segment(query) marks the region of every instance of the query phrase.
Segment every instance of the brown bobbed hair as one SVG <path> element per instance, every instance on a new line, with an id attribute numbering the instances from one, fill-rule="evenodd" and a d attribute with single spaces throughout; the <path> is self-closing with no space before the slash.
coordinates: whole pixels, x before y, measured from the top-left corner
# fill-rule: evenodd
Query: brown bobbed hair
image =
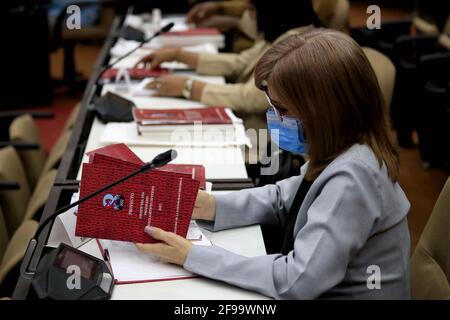
<path id="1" fill-rule="evenodd" d="M 255 68 L 255 84 L 260 89 L 277 93 L 278 101 L 293 115 L 302 121 L 308 146 L 310 160 L 306 176 L 307 180 L 314 180 L 330 162 L 356 143 L 366 144 L 372 149 L 381 166 L 385 163 L 388 174 L 392 181 L 397 181 L 399 168 L 398 154 L 390 137 L 390 126 L 387 109 L 375 74 L 361 47 L 350 37 L 340 32 L 327 29 L 310 29 L 303 33 L 291 36 L 271 47 L 261 58 Z"/>

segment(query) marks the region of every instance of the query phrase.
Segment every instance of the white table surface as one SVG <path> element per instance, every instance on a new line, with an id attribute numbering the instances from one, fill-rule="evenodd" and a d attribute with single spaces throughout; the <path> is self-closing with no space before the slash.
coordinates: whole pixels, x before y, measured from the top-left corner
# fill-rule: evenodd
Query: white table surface
<path id="1" fill-rule="evenodd" d="M 233 146 L 228 147 L 176 147 L 178 154 L 178 158 L 172 163 L 185 164 L 200 164 L 205 166 L 206 176 L 207 179 L 241 179 L 248 178 L 243 153 L 243 147 Z M 174 108 L 191 108 L 204 107 L 205 105 L 199 102 L 178 98 L 144 97 L 131 95 L 132 89 L 138 84 L 131 84 L 129 92 L 118 91 L 116 84 L 107 84 L 103 86 L 102 95 L 109 91 L 117 93 L 125 98 L 130 100 L 139 108 L 151 108 L 155 109 Z M 105 129 L 106 125 L 102 123 L 96 118 L 93 123 L 88 139 L 86 147 L 86 152 L 90 151 L 103 146 L 100 140 Z M 134 152 L 144 161 L 150 161 L 158 154 L 167 150 L 169 147 L 155 146 L 133 146 L 129 145 L 130 149 Z M 223 77 L 212 76 L 210 77 L 202 77 L 204 81 L 216 83 L 224 83 Z M 80 181 L 82 172 L 82 166 L 80 166 L 77 177 Z M 198 77 L 194 73 L 185 71 L 182 74 Z M 83 158 L 83 163 L 88 162 L 88 158 L 85 154 Z"/>
<path id="2" fill-rule="evenodd" d="M 206 179 L 243 179 L 248 178 L 247 172 L 245 166 L 245 162 L 241 148 L 231 146 L 229 147 L 219 147 L 215 148 L 209 147 L 177 147 L 175 148 L 178 153 L 178 157 L 172 162 L 176 164 L 200 164 L 205 166 Z M 102 123 L 97 119 L 95 119 L 92 126 L 88 139 L 86 147 L 86 152 L 102 147 L 100 140 L 106 125 Z M 169 147 L 159 146 L 130 146 L 130 149 L 145 162 L 152 160 L 157 155 L 162 152 L 166 151 Z M 81 180 L 82 170 L 82 164 L 78 170 L 77 180 Z M 88 157 L 84 154 L 83 159 L 83 163 L 88 163 Z"/>
<path id="3" fill-rule="evenodd" d="M 124 284 L 116 285 L 113 292 L 112 299 L 116 300 L 129 299 L 137 300 L 144 299 L 152 299 L 175 300 L 179 299 L 194 300 L 220 300 L 235 299 L 239 300 L 250 299 L 270 299 L 258 293 L 245 290 L 222 282 L 200 277 L 198 278 L 130 284 Z M 224 248 L 235 253 L 250 257 L 266 254 L 263 240 L 261 230 L 259 226 L 251 226 L 241 228 L 226 230 L 213 233 L 203 229 L 202 232 L 210 239 L 213 244 Z M 99 248 L 96 241 L 92 240 L 79 248 L 79 249 L 100 259 L 103 259 Z"/>

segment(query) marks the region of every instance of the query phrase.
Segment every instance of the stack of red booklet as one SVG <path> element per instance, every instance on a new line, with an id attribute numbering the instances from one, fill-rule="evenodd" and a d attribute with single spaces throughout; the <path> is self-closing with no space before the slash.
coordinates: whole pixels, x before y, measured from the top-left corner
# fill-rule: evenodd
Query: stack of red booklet
<path id="1" fill-rule="evenodd" d="M 216 126 L 213 128 L 223 128 L 221 129 L 233 128 L 232 124 L 232 120 L 224 107 L 209 106 L 204 108 L 178 109 L 149 109 L 133 108 L 132 111 L 134 119 L 137 125 L 138 133 L 140 134 L 148 132 L 163 131 L 172 131 L 176 128 L 182 128 L 187 130 L 192 129 L 194 124 L 197 123 L 208 125 L 212 128 L 211 124 Z"/>
<path id="2" fill-rule="evenodd" d="M 155 77 L 159 77 L 163 75 L 169 74 L 169 70 L 164 68 L 155 68 L 151 69 L 145 68 L 127 68 L 126 70 L 131 80 L 141 80 L 147 78 Z M 120 70 L 116 68 L 112 68 L 107 70 L 102 74 L 101 79 L 103 82 L 110 81 L 114 81 L 119 71 Z"/>
<path id="3" fill-rule="evenodd" d="M 102 193 L 79 205 L 77 216 L 76 236 L 142 243 L 152 243 L 157 241 L 144 232 L 145 226 L 154 226 L 177 234 L 186 237 L 199 186 L 205 184 L 205 176 L 204 167 L 188 165 L 167 165 L 158 169 L 142 173 Z M 139 169 L 144 164 L 125 144 L 116 144 L 89 152 L 89 163 L 83 164 L 82 176 L 80 188 L 80 198 L 84 197 L 106 185 L 111 183 Z"/>

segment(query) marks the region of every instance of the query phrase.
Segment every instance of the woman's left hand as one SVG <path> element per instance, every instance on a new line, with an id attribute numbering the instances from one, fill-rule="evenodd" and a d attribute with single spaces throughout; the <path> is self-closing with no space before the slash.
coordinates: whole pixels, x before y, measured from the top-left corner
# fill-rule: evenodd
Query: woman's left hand
<path id="1" fill-rule="evenodd" d="M 166 75 L 157 78 L 153 81 L 147 84 L 146 87 L 148 89 L 152 89 L 156 90 L 155 96 L 176 97 L 182 96 L 182 93 L 187 81 L 189 78 L 184 76 L 172 75 Z"/>
<path id="2" fill-rule="evenodd" d="M 158 257 L 161 261 L 179 265 L 183 266 L 187 256 L 191 249 L 192 243 L 184 238 L 174 233 L 165 231 L 159 228 L 153 227 L 146 227 L 145 232 L 155 239 L 163 241 L 165 243 L 147 244 L 136 244 L 137 248 L 142 251 L 150 253 Z"/>

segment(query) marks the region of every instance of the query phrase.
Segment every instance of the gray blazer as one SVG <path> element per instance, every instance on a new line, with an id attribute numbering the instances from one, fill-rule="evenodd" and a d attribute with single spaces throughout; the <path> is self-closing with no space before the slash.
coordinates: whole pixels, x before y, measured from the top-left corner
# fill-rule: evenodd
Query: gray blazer
<path id="1" fill-rule="evenodd" d="M 278 299 L 311 299 L 320 298 L 371 299 L 410 299 L 409 272 L 410 241 L 406 218 L 410 205 L 398 183 L 392 183 L 384 166 L 380 167 L 371 149 L 364 145 L 355 145 L 330 164 L 313 183 L 300 208 L 294 230 L 295 241 L 293 250 L 288 255 L 274 254 L 249 258 L 235 254 L 217 246 L 193 246 L 185 261 L 184 268 L 199 275 L 219 280 Z M 301 169 L 301 175 L 259 188 L 249 189 L 216 196 L 216 218 L 214 222 L 200 222 L 214 231 L 254 224 L 268 224 L 283 225 L 297 190 L 307 168 L 306 163 Z"/>

